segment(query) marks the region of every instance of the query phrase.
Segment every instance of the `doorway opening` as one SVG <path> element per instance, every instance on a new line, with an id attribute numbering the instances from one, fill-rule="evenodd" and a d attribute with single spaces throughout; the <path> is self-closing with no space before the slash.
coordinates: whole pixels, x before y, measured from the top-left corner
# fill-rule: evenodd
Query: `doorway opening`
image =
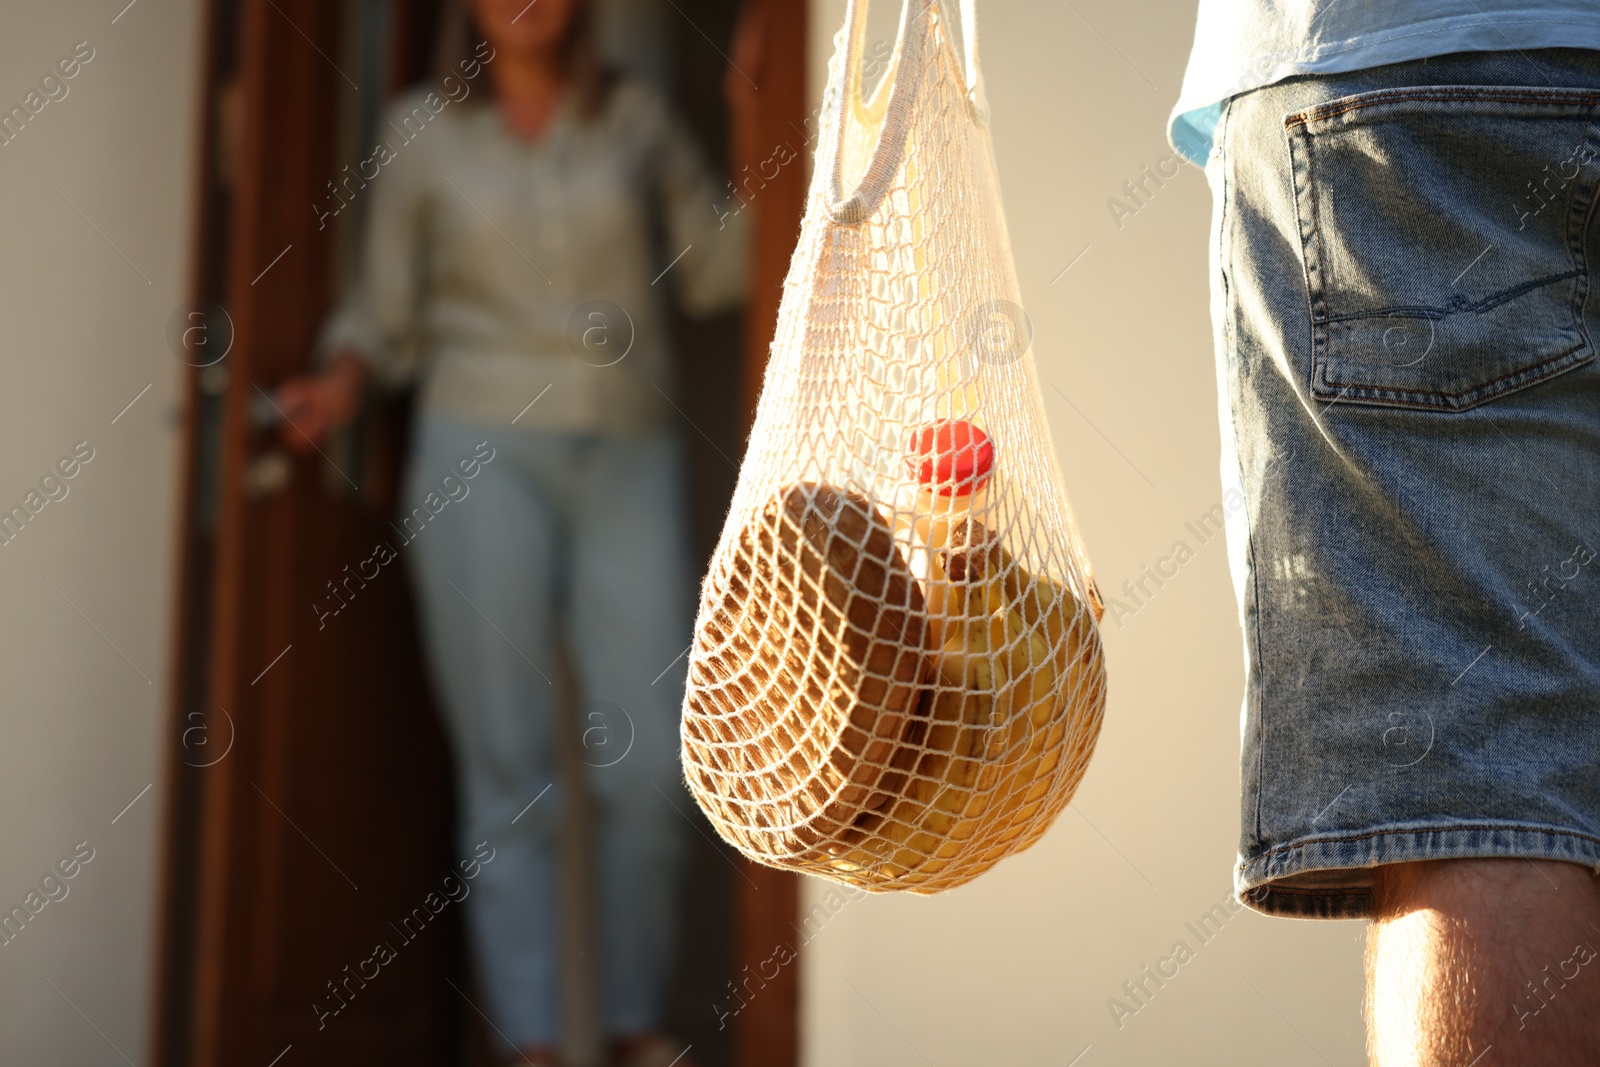
<path id="1" fill-rule="evenodd" d="M 209 0 L 191 309 L 218 358 L 193 367 L 186 398 L 179 616 L 173 718 L 181 755 L 170 767 L 154 1062 L 170 1067 L 487 1063 L 487 1042 L 459 913 L 442 880 L 456 867 L 449 759 L 416 639 L 415 604 L 401 568 L 389 568 L 330 614 L 316 612 L 390 533 L 411 414 L 407 396 L 373 401 L 355 425 L 305 460 L 279 448 L 271 390 L 299 372 L 353 262 L 362 212 L 318 213 L 345 166 L 359 159 L 389 95 L 434 75 L 452 25 L 453 0 Z M 795 936 L 796 880 L 743 863 L 697 819 L 668 1025 L 707 1067 L 790 1067 L 795 1061 L 795 969 L 764 983 L 759 1001 L 729 1017 L 737 978 Z M 788 174 L 763 189 L 752 300 L 743 316 L 675 323 L 698 559 L 707 558 L 726 509 L 804 197 L 804 175 Z M 727 134 L 719 87 L 739 0 L 605 0 L 601 27 L 626 67 L 666 88 L 714 167 L 724 164 Z M 804 4 L 767 3 L 761 106 L 763 139 L 805 150 Z M 574 938 L 564 955 L 574 1026 L 592 1026 L 593 957 L 584 934 L 583 804 L 576 804 L 565 864 Z M 372 978 L 375 941 L 397 947 Z"/>

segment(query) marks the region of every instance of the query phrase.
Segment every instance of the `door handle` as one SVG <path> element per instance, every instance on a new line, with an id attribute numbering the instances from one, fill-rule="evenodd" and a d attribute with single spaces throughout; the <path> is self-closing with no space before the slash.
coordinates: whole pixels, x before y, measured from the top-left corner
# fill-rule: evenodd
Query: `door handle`
<path id="1" fill-rule="evenodd" d="M 246 462 L 242 480 L 244 493 L 248 499 L 259 500 L 283 491 L 293 480 L 293 462 L 283 449 L 274 447 L 257 454 Z"/>
<path id="2" fill-rule="evenodd" d="M 247 499 L 258 500 L 282 492 L 293 480 L 293 461 L 281 447 L 271 446 L 247 459 L 243 472 L 242 487 Z M 284 421 L 285 417 L 268 392 L 257 387 L 247 401 L 247 419 L 255 431 L 270 431 Z"/>
<path id="3" fill-rule="evenodd" d="M 249 422 L 254 430 L 270 430 L 287 419 L 269 393 L 258 388 L 247 400 Z"/>

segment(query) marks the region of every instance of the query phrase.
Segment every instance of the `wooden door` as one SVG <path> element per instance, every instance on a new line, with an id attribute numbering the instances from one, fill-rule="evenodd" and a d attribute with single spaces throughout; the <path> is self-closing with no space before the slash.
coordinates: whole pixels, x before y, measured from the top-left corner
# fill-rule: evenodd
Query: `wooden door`
<path id="1" fill-rule="evenodd" d="M 334 249 L 313 208 L 338 170 L 336 126 L 357 91 L 380 100 L 386 90 L 339 40 L 349 5 L 315 0 L 213 0 L 209 17 L 196 267 L 197 328 L 211 344 L 190 381 L 173 763 L 168 778 L 167 884 L 155 1062 L 174 1066 L 452 1063 L 456 1006 L 457 915 L 444 883 L 457 860 L 447 839 L 450 807 L 445 751 L 418 667 L 403 560 L 372 571 L 375 545 L 399 543 L 388 527 L 398 450 L 393 413 L 376 412 L 353 445 L 294 461 L 278 448 L 266 398 L 279 381 L 302 370 L 327 306 Z"/>

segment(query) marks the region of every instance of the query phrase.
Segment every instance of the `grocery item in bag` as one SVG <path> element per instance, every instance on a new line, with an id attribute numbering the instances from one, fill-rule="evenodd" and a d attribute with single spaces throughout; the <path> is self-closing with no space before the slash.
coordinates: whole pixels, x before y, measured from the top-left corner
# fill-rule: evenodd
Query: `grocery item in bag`
<path id="1" fill-rule="evenodd" d="M 899 779 L 882 780 L 920 695 L 925 614 L 922 593 L 880 512 L 862 495 L 815 483 L 785 487 L 741 533 L 741 548 L 718 603 L 707 606 L 697 640 L 705 670 L 736 679 L 729 688 L 746 707 L 762 709 L 760 716 L 723 716 L 709 721 L 693 742 L 728 758 L 715 773 L 727 778 L 723 785 L 742 804 L 765 830 L 782 829 L 799 849 L 832 839 L 862 809 L 881 804 Z"/>

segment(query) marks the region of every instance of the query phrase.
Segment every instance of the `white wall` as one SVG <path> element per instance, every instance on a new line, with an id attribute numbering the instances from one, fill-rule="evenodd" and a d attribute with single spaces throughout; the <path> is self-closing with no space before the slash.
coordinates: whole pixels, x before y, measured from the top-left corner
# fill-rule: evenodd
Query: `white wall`
<path id="1" fill-rule="evenodd" d="M 933 898 L 869 898 L 843 904 L 802 949 L 804 1062 L 811 1067 L 1105 1067 L 1159 1063 L 1275 1067 L 1288 1063 L 1362 1064 L 1360 924 L 1296 922 L 1240 911 L 1204 946 L 1184 926 L 1228 898 L 1238 825 L 1238 719 L 1242 687 L 1242 644 L 1221 538 L 1208 543 L 1136 616 L 1104 625 L 1111 693 L 1101 743 L 1076 800 L 1043 842 L 964 888 Z M 1189 167 L 1117 227 L 1105 202 L 1166 153 L 1163 122 L 1177 94 L 1194 24 L 1195 0 L 1074 0 L 1073 4 L 995 0 L 979 3 L 980 39 L 1007 213 L 1041 375 L 1072 398 L 1045 391 L 1058 453 L 1102 588 L 1110 593 L 1169 550 L 1191 520 L 1220 501 L 1218 430 L 1207 291 L 1209 195 L 1202 173 Z M 1196 956 L 1119 1029 L 1106 1002 L 1183 938 Z M 814 66 L 820 73 L 843 13 L 843 0 L 812 0 Z M 826 905 L 827 883 L 812 882 L 809 903 Z M 1084 256 L 1060 281 L 1051 281 L 1087 245 Z"/>
<path id="2" fill-rule="evenodd" d="M 109 1043 L 135 1063 L 147 1062 L 160 813 L 175 552 L 177 433 L 173 415 L 179 367 L 163 341 L 167 318 L 186 293 L 198 38 L 197 0 L 141 0 L 117 18 L 126 0 L 70 0 L 46 4 L 7 3 L 0 13 L 0 107 L 18 106 L 55 62 L 85 40 L 95 55 L 67 85 L 68 96 L 45 105 L 15 140 L 0 149 L 0 510 L 22 502 L 47 469 L 85 440 L 95 455 L 0 553 L 0 910 L 21 904 L 56 861 L 87 840 L 95 855 L 68 883 L 66 898 L 47 904 L 0 952 L 0 1062 L 8 1064 L 103 1064 L 122 1062 Z M 113 824 L 113 820 L 150 783 L 156 785 Z"/>

